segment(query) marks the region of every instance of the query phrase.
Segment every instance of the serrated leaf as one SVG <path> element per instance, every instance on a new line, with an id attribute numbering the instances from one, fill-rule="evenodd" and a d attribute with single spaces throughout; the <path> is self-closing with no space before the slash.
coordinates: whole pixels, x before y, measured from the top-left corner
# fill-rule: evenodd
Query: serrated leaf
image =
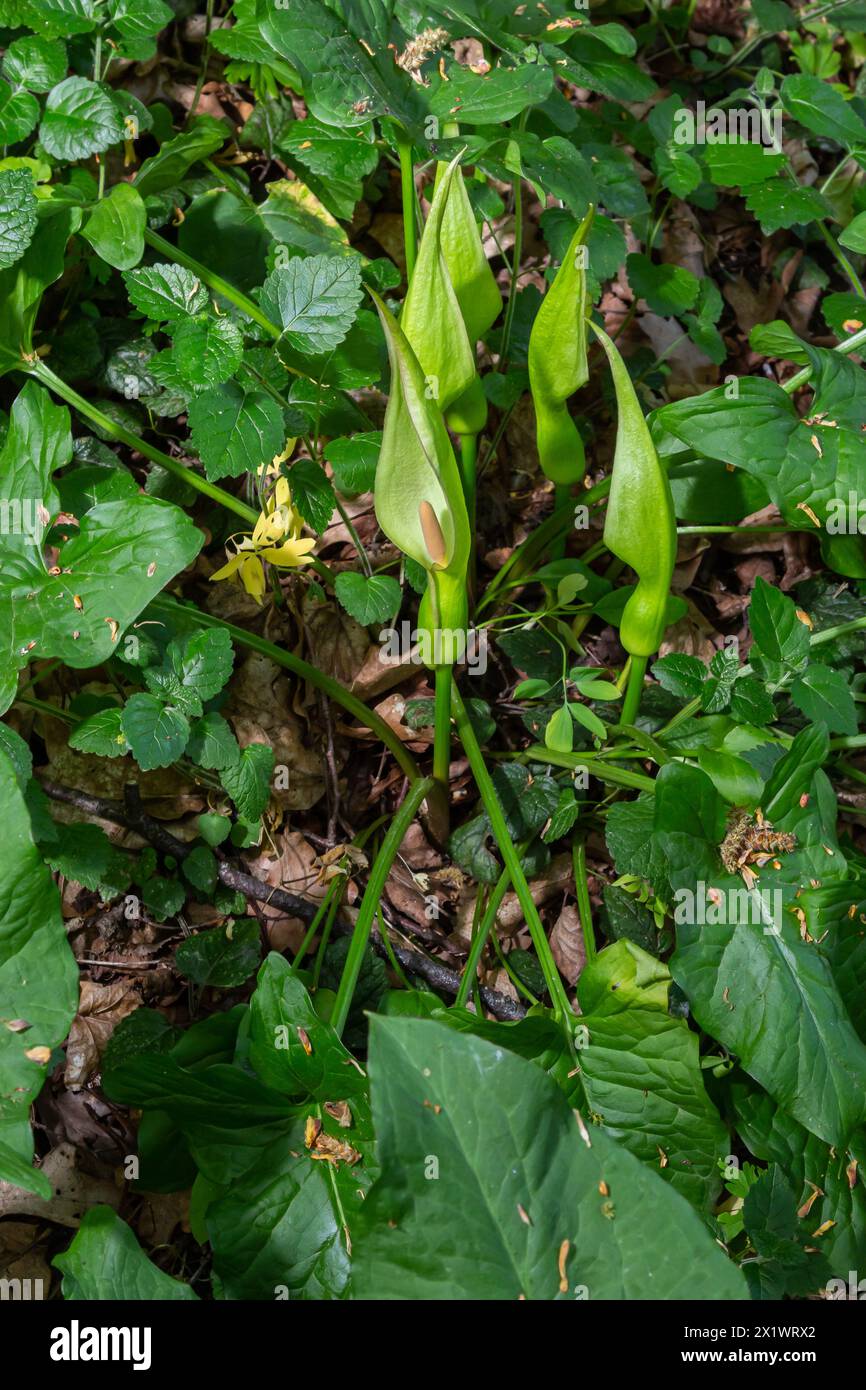
<path id="1" fill-rule="evenodd" d="M 292 258 L 287 265 L 272 272 L 263 284 L 260 301 L 264 314 L 283 327 L 285 341 L 296 351 L 316 354 L 337 346 L 342 342 L 354 321 L 363 296 L 359 260 L 351 257 L 318 255 Z"/>
<path id="2" fill-rule="evenodd" d="M 122 727 L 122 708 L 119 706 L 98 711 L 81 722 L 71 733 L 69 739 L 69 746 L 75 750 L 112 758 L 123 756 L 129 751 L 129 745 Z"/>
<path id="3" fill-rule="evenodd" d="M 324 471 L 315 460 L 307 458 L 292 464 L 289 475 L 293 505 L 307 524 L 319 535 L 325 531 L 331 520 L 335 506 L 333 488 Z"/>
<path id="4" fill-rule="evenodd" d="M 12 265 L 21 258 L 31 242 L 37 223 L 37 200 L 34 193 L 32 175 L 26 170 L 11 170 L 0 171 L 0 269 Z"/>
<path id="5" fill-rule="evenodd" d="M 187 752 L 188 757 L 199 766 L 207 769 L 220 771 L 235 765 L 240 760 L 240 748 L 229 724 L 219 713 L 211 712 L 192 722 Z"/>
<path id="6" fill-rule="evenodd" d="M 809 720 L 816 722 L 823 721 L 830 731 L 848 735 L 856 734 L 858 730 L 857 711 L 852 694 L 849 675 L 844 671 L 828 667 L 818 662 L 811 662 L 803 674 L 793 682 L 790 688 L 791 699 Z"/>
<path id="7" fill-rule="evenodd" d="M 269 394 L 257 388 L 241 386 L 237 381 L 229 381 L 204 391 L 190 403 L 189 418 L 192 444 L 205 466 L 207 477 L 212 480 L 238 476 L 247 471 L 255 471 L 263 464 L 268 464 L 284 448 L 285 434 L 283 420 L 279 407 Z"/>
<path id="8" fill-rule="evenodd" d="M 227 317 L 186 318 L 178 325 L 174 333 L 173 352 L 178 371 L 183 381 L 197 387 L 212 387 L 228 380 L 239 368 L 243 355 L 243 337 L 237 326 Z"/>
<path id="9" fill-rule="evenodd" d="M 39 119 L 39 103 L 30 93 L 22 90 L 15 90 L 4 81 L 0 80 L 0 140 L 4 144 L 13 144 L 25 139 L 35 127 Z"/>
<path id="10" fill-rule="evenodd" d="M 124 138 L 124 128 L 120 114 L 108 91 L 99 84 L 82 77 L 72 76 L 59 83 L 48 95 L 39 132 L 40 142 L 51 157 L 65 161 L 81 159 L 109 148 Z"/>
<path id="11" fill-rule="evenodd" d="M 252 822 L 262 815 L 268 804 L 274 761 L 274 750 L 269 744 L 253 743 L 243 748 L 239 762 L 221 771 L 221 782 L 245 820 Z"/>
<path id="12" fill-rule="evenodd" d="M 260 933 L 256 919 L 242 918 L 235 922 L 199 933 L 186 939 L 177 949 L 175 961 L 182 974 L 200 987 L 233 988 L 245 982 L 258 967 L 261 956 Z"/>
<path id="13" fill-rule="evenodd" d="M 131 303 L 149 318 L 157 323 L 179 324 L 202 310 L 207 305 L 207 290 L 200 280 L 187 268 L 167 263 L 138 269 L 125 274 L 124 279 Z"/>
<path id="14" fill-rule="evenodd" d="M 22 86 L 33 92 L 47 92 L 63 79 L 67 66 L 66 46 L 62 42 L 32 35 L 16 38 L 6 49 L 2 65 L 3 75 L 13 84 Z"/>
<path id="15" fill-rule="evenodd" d="M 131 696 L 123 710 L 122 727 L 133 755 L 141 768 L 145 771 L 168 766 L 183 754 L 189 737 L 189 725 L 185 716 L 152 694 L 141 693 Z"/>

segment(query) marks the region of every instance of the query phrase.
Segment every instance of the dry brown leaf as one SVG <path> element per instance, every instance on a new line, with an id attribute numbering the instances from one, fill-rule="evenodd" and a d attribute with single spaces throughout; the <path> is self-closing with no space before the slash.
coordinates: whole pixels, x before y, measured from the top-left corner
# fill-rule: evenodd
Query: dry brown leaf
<path id="1" fill-rule="evenodd" d="M 108 1040 L 119 1022 L 140 1007 L 142 1000 L 136 989 L 126 979 L 103 987 L 88 980 L 82 980 L 78 1014 L 72 1024 L 67 1043 L 64 1079 L 67 1086 L 82 1086 L 99 1066 L 102 1053 Z"/>
<path id="2" fill-rule="evenodd" d="M 577 907 L 566 903 L 560 912 L 549 938 L 552 953 L 558 969 L 569 985 L 575 985 L 586 962 L 586 951 L 580 917 Z"/>
<path id="3" fill-rule="evenodd" d="M 115 1182 L 105 1177 L 95 1177 L 83 1171 L 78 1165 L 78 1155 L 72 1144 L 62 1143 L 46 1154 L 40 1170 L 52 1187 L 52 1196 L 48 1201 L 9 1183 L 0 1182 L 0 1217 L 11 1215 L 25 1215 L 38 1217 L 63 1226 L 76 1227 L 91 1206 L 106 1204 L 116 1209 L 119 1205 L 121 1192 Z"/>

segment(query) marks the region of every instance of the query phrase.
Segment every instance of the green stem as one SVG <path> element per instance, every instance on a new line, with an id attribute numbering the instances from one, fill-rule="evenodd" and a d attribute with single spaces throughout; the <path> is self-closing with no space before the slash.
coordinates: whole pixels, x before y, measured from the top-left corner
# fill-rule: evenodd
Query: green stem
<path id="1" fill-rule="evenodd" d="M 592 921 L 592 911 L 587 879 L 586 856 L 586 845 L 584 839 L 574 841 L 572 849 L 576 899 L 585 948 L 586 965 L 590 964 L 598 957 Z"/>
<path id="2" fill-rule="evenodd" d="M 648 659 L 647 657 L 632 656 L 628 679 L 628 683 L 620 721 L 624 725 L 633 725 L 638 711 Z"/>
<path id="3" fill-rule="evenodd" d="M 653 791 L 655 787 L 654 778 L 614 765 L 605 760 L 595 759 L 581 752 L 561 753 L 548 749 L 542 745 L 532 745 L 517 756 L 520 762 L 536 762 L 564 768 L 572 771 L 585 766 L 590 774 L 605 784 L 641 791 Z"/>
<path id="4" fill-rule="evenodd" d="M 566 991 L 558 972 L 545 931 L 523 870 L 520 858 L 512 839 L 493 783 L 485 763 L 462 698 L 455 684 L 452 688 L 452 701 L 458 732 L 471 767 L 478 790 L 496 840 L 518 897 L 547 986 L 557 1018 L 564 1019 L 570 1015 L 571 1010 Z"/>
<path id="5" fill-rule="evenodd" d="M 570 519 L 573 515 L 572 498 L 572 488 L 570 484 L 562 484 L 556 483 L 554 489 L 554 515 L 565 512 Z M 564 558 L 566 543 L 566 530 L 560 530 L 555 540 L 550 544 L 550 560 L 558 560 Z"/>
<path id="6" fill-rule="evenodd" d="M 338 894 L 331 899 L 325 919 L 319 944 L 317 950 L 310 990 L 314 992 L 318 989 L 321 971 L 324 959 L 324 955 L 332 930 L 340 902 L 340 895 Z"/>
<path id="7" fill-rule="evenodd" d="M 502 872 L 495 886 L 488 902 L 483 916 L 475 931 L 454 1004 L 454 1008 L 465 1006 L 471 989 L 476 981 L 479 962 L 490 933 L 494 929 L 497 915 L 511 881 L 510 870 L 506 867 Z M 518 854 L 523 857 L 532 841 L 526 840 L 518 848 Z"/>
<path id="8" fill-rule="evenodd" d="M 345 1027 L 370 935 L 373 922 L 390 870 L 401 844 L 424 800 L 433 791 L 434 785 L 432 778 L 422 778 L 413 784 L 392 821 L 372 868 L 352 936 L 331 1018 L 331 1025 L 339 1036 Z"/>
<path id="9" fill-rule="evenodd" d="M 866 296 L 866 291 L 852 264 L 822 219 L 818 219 L 816 224 L 822 236 L 830 251 L 844 272 L 856 294 L 862 298 Z"/>
<path id="10" fill-rule="evenodd" d="M 513 182 L 514 210 L 514 242 L 512 252 L 512 269 L 508 300 L 503 328 L 499 370 L 504 371 L 507 364 L 507 356 L 516 305 L 518 279 L 522 254 L 523 221 L 522 184 L 520 175 L 515 175 Z M 527 113 L 525 111 L 520 124 L 522 128 Z"/>
<path id="11" fill-rule="evenodd" d="M 124 443 L 188 484 L 196 490 L 249 522 L 256 523 L 260 514 L 216 485 L 208 481 L 182 463 L 141 438 L 91 404 L 58 376 L 40 359 L 31 366 L 21 369 L 39 381 L 111 437 Z"/>
<path id="12" fill-rule="evenodd" d="M 151 611 L 170 613 L 173 618 L 181 618 L 202 627 L 220 627 L 226 630 L 235 642 L 265 655 L 276 664 L 283 666 L 301 679 L 307 681 L 356 718 L 386 745 L 407 777 L 413 782 L 421 779 L 420 771 L 413 758 L 386 722 L 332 678 L 293 654 L 258 636 L 191 605 L 182 605 L 161 596 L 150 605 Z"/>
<path id="13" fill-rule="evenodd" d="M 399 962 L 396 956 L 385 919 L 380 904 L 376 912 L 376 918 L 380 940 L 385 951 L 392 969 L 406 990 L 412 990 L 413 986 Z"/>
<path id="14" fill-rule="evenodd" d="M 404 241 L 407 285 L 411 280 L 417 257 L 416 191 L 414 177 L 413 148 L 411 138 L 398 138 L 397 147 L 400 165 Z"/>
<path id="15" fill-rule="evenodd" d="M 204 265 L 150 229 L 146 229 L 144 235 L 146 243 L 170 260 L 190 270 L 208 287 L 232 303 L 267 332 L 275 340 L 281 336 L 282 330 L 267 317 L 257 304 L 240 290 Z"/>
<path id="16" fill-rule="evenodd" d="M 460 436 L 460 469 L 470 526 L 470 530 L 474 538 L 476 510 L 477 434 L 465 434 Z"/>
<path id="17" fill-rule="evenodd" d="M 450 757 L 452 667 L 445 665 L 435 667 L 434 740 L 433 777 L 445 790 L 446 796 L 449 783 Z"/>
<path id="18" fill-rule="evenodd" d="M 188 122 L 196 112 L 206 74 L 210 45 L 210 36 L 213 20 L 214 0 L 207 0 L 205 30 L 199 71 L 193 99 L 185 120 Z"/>
<path id="19" fill-rule="evenodd" d="M 300 945 L 293 958 L 291 973 L 297 973 L 302 961 L 306 955 L 323 919 L 330 909 L 332 903 L 335 899 L 339 902 L 346 880 L 344 876 L 340 875 L 333 880 L 319 906 L 314 917 L 309 926 Z"/>

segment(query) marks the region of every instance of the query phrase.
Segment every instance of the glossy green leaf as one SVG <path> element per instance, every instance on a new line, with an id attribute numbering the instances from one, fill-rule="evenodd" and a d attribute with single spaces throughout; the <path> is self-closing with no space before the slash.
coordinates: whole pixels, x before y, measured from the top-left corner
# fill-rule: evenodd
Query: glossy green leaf
<path id="1" fill-rule="evenodd" d="M 147 1257 L 129 1226 L 109 1206 L 96 1206 L 87 1211 L 70 1246 L 52 1262 L 63 1274 L 63 1295 L 66 1300 L 106 1301 L 123 1300 L 140 1302 L 154 1300 L 197 1301 L 197 1295 L 192 1288 L 165 1273 Z"/>
<path id="2" fill-rule="evenodd" d="M 96 204 L 82 227 L 82 234 L 101 258 L 116 269 L 128 270 L 137 265 L 144 253 L 144 234 L 146 223 L 145 205 L 140 195 L 132 185 L 120 182 L 112 188 L 108 196 Z"/>
<path id="3" fill-rule="evenodd" d="M 62 922 L 59 894 L 34 843 L 28 810 L 12 763 L 4 750 L 0 750 L 0 812 L 4 829 L 0 885 L 0 1019 L 22 1021 L 24 1028 L 0 1027 L 0 1178 L 49 1199 L 51 1192 L 47 1179 L 32 1167 L 33 1143 L 30 1127 L 30 1108 L 47 1077 L 49 1057 L 64 1039 L 78 1005 L 78 972 Z"/>
<path id="4" fill-rule="evenodd" d="M 555 1082 L 534 1065 L 481 1039 L 462 1035 L 427 1020 L 374 1017 L 371 1024 L 371 1068 L 374 1117 L 382 1175 L 363 1207 L 363 1229 L 355 1244 L 355 1296 L 364 1299 L 626 1299 L 635 1297 L 736 1299 L 746 1297 L 742 1276 L 725 1257 L 685 1200 L 593 1125 L 581 1128 Z M 562 1277 L 557 1262 L 567 1240 Z"/>

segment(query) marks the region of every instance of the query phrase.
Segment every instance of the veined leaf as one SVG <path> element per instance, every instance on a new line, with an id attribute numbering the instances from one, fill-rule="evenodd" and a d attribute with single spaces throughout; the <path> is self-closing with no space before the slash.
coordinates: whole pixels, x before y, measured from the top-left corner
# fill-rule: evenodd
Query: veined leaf
<path id="1" fill-rule="evenodd" d="M 37 200 L 33 191 L 33 179 L 28 170 L 11 170 L 0 171 L 0 270 L 10 266 L 20 259 L 31 242 L 37 223 Z"/>
<path id="2" fill-rule="evenodd" d="M 94 1301 L 119 1299 L 139 1302 L 152 1300 L 199 1301 L 193 1289 L 163 1272 L 145 1255 L 131 1229 L 109 1206 L 96 1206 L 87 1211 L 70 1246 L 52 1262 L 63 1274 L 63 1299 Z"/>
<path id="3" fill-rule="evenodd" d="M 15 401 L 8 438 L 0 457 L 0 504 L 13 519 L 13 534 L 6 537 L 7 558 L 0 576 L 0 713 L 8 707 L 15 695 L 17 670 L 29 661 L 33 652 L 38 658 L 58 657 L 74 668 L 95 666 L 112 654 L 125 629 L 178 571 L 191 562 L 202 545 L 202 534 L 177 506 L 140 495 L 92 507 L 81 520 L 80 531 L 63 545 L 53 574 L 42 560 L 41 539 L 45 524 L 58 510 L 51 474 L 71 457 L 68 410 L 54 405 L 43 387 L 30 382 Z"/>
<path id="4" fill-rule="evenodd" d="M 342 342 L 355 319 L 362 296 L 359 261 L 355 258 L 319 255 L 292 258 L 286 266 L 271 273 L 261 290 L 261 306 L 266 315 L 283 326 L 283 336 L 290 348 L 309 353 L 319 353 L 337 346 Z"/>
<path id="5" fill-rule="evenodd" d="M 458 1034 L 434 1021 L 372 1017 L 370 1067 L 374 1117 L 382 1176 L 364 1203 L 362 1230 L 355 1247 L 355 1296 L 364 1299 L 575 1299 L 627 1299 L 636 1297 L 738 1299 L 748 1296 L 741 1275 L 723 1254 L 687 1202 L 593 1125 L 581 1130 L 563 1093 L 538 1067 L 479 1038 Z M 436 1157 L 438 1182 L 430 1178 L 431 1155 Z"/>
<path id="6" fill-rule="evenodd" d="M 0 813 L 4 830 L 2 846 L 3 865 L 0 874 L 0 1020 L 22 1020 L 27 1027 L 14 1030 L 0 1024 L 0 1178 L 49 1198 L 52 1192 L 46 1179 L 32 1167 L 33 1147 L 28 1112 L 46 1077 L 51 1053 L 64 1039 L 78 1004 L 78 972 L 61 919 L 59 894 L 34 843 L 28 810 L 12 763 L 4 750 L 0 750 Z"/>

